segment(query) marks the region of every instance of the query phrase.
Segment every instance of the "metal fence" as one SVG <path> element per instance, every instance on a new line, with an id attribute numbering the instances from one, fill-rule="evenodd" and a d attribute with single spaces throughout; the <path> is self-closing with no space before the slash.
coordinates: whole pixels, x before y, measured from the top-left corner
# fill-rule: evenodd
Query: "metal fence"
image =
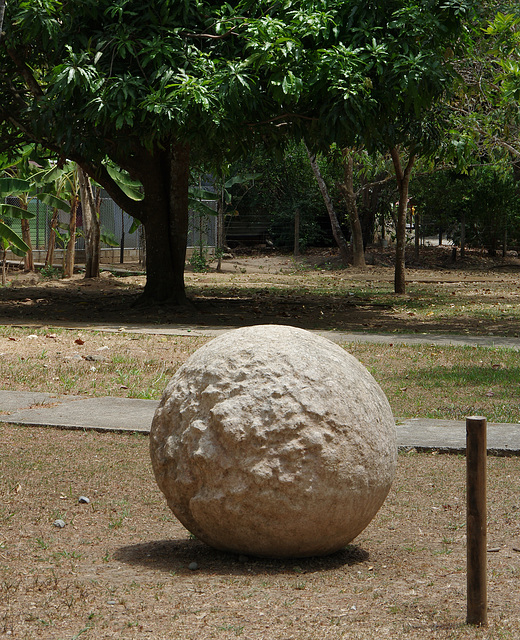
<path id="1" fill-rule="evenodd" d="M 141 239 L 142 235 L 138 230 L 130 233 L 134 218 L 125 212 L 110 198 L 106 192 L 102 191 L 100 210 L 100 224 L 102 233 L 108 235 L 119 247 L 123 246 L 127 249 L 140 249 L 142 243 Z M 27 210 L 36 216 L 30 220 L 30 230 L 33 249 L 38 250 L 46 250 L 49 244 L 50 228 L 53 213 L 52 209 L 35 198 L 28 202 Z M 188 247 L 214 247 L 216 243 L 217 216 L 190 211 L 189 220 Z M 83 222 L 82 217 L 81 204 L 77 207 L 77 224 L 78 234 L 75 247 L 80 250 L 84 248 L 84 239 L 82 235 Z M 5 218 L 5 222 L 17 233 L 21 236 L 21 220 Z M 59 210 L 58 218 L 61 225 L 67 228 L 69 221 L 69 214 Z M 17 206 L 21 204 L 19 198 L 14 196 L 6 198 L 5 203 Z M 217 204 L 213 201 L 205 201 L 206 205 L 212 208 Z M 110 245 L 102 243 L 102 248 Z"/>

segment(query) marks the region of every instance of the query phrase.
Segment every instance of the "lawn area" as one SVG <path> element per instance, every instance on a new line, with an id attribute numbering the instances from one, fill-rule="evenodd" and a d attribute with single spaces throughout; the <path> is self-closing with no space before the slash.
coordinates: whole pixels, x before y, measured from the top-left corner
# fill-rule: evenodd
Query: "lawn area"
<path id="1" fill-rule="evenodd" d="M 209 338 L 185 336 L 145 335 L 136 333 L 62 329 L 9 327 L 0 327 L 0 389 L 94 396 L 110 396 L 159 399 L 168 381 L 180 365 Z M 384 344 L 372 344 L 355 342 L 343 346 L 367 367 L 386 393 L 396 417 L 463 419 L 468 415 L 485 415 L 490 422 L 520 422 L 520 354 L 512 349 L 460 346 Z"/>

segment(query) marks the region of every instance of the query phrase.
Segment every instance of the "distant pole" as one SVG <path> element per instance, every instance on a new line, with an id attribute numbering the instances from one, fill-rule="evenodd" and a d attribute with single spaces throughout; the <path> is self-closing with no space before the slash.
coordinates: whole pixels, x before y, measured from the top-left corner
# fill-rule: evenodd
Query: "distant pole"
<path id="1" fill-rule="evenodd" d="M 300 212 L 299 207 L 296 206 L 294 216 L 294 246 L 293 255 L 297 258 L 300 254 Z"/>
<path id="2" fill-rule="evenodd" d="M 125 241 L 124 219 L 124 212 L 125 211 L 121 210 L 121 219 L 122 229 L 121 233 L 120 250 L 120 264 L 124 263 Z"/>
<path id="3" fill-rule="evenodd" d="M 470 416 L 466 420 L 467 513 L 467 624 L 482 626 L 487 626 L 487 577 L 486 573 L 487 555 L 486 479 L 487 435 L 487 422 L 485 417 L 477 416 Z"/>

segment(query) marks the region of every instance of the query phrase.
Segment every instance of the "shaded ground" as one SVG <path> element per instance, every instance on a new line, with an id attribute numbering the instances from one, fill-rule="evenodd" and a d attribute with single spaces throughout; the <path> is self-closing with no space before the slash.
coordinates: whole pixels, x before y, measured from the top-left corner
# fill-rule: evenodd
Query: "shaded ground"
<path id="1" fill-rule="evenodd" d="M 149 638 L 155 640 L 196 640 L 246 638 L 250 640 L 348 640 L 514 639 L 520 637 L 520 599 L 518 595 L 520 569 L 519 458 L 490 458 L 488 474 L 489 526 L 488 540 L 489 630 L 466 627 L 465 522 L 465 461 L 463 457 L 412 453 L 400 455 L 396 479 L 388 498 L 373 522 L 347 549 L 329 557 L 280 561 L 245 558 L 214 551 L 191 537 L 170 512 L 153 479 L 146 436 L 71 432 L 39 428 L 5 427 L 0 428 L 0 619 L 0 637 L 34 640 Z M 64 520 L 64 529 L 53 526 L 56 519 Z M 89 504 L 80 504 L 79 496 L 89 497 Z"/>
<path id="2" fill-rule="evenodd" d="M 520 335 L 520 316 L 517 309 L 520 296 L 518 277 L 520 262 L 517 257 L 491 259 L 478 252 L 469 253 L 466 260 L 453 263 L 451 249 L 431 247 L 422 249 L 420 265 L 414 265 L 410 255 L 407 274 L 408 292 L 406 296 L 393 296 L 392 251 L 375 251 L 368 256 L 372 264 L 364 271 L 351 268 L 341 269 L 334 252 L 316 252 L 298 259 L 282 255 L 242 255 L 223 262 L 223 270 L 219 274 L 213 268 L 207 273 L 186 272 L 186 281 L 192 308 L 178 309 L 161 306 L 143 309 L 133 306 L 144 286 L 144 275 L 105 271 L 98 280 L 85 280 L 80 274 L 69 280 L 45 279 L 38 274 L 10 273 L 8 286 L 0 290 L 0 323 L 17 322 L 51 323 L 70 322 L 150 323 L 155 324 L 182 323 L 206 326 L 238 326 L 262 323 L 285 323 L 312 329 L 442 332 L 481 334 Z M 129 270 L 139 265 L 125 265 Z"/>

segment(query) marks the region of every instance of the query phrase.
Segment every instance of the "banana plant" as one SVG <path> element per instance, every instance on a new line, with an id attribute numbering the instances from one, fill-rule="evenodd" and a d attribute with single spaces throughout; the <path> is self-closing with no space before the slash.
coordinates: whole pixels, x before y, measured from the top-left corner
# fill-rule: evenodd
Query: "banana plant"
<path id="1" fill-rule="evenodd" d="M 53 211 L 53 216 L 51 220 L 51 230 L 46 260 L 46 265 L 52 265 L 56 237 L 65 239 L 65 249 L 63 259 L 63 277 L 71 277 L 73 273 L 75 245 L 77 235 L 76 216 L 80 197 L 79 174 L 79 169 L 75 162 L 68 162 L 62 165 L 54 165 L 39 172 L 36 177 L 37 183 L 43 190 L 52 191 L 60 204 L 52 207 Z M 58 214 L 60 210 L 70 215 L 68 224 L 64 225 L 59 223 Z M 67 234 L 60 233 L 58 229 L 66 227 Z"/>
<path id="2" fill-rule="evenodd" d="M 48 193 L 34 193 L 34 184 L 29 180 L 8 174 L 0 179 L 0 245 L 3 254 L 2 267 L 2 286 L 6 281 L 6 255 L 8 250 L 20 257 L 26 258 L 29 254 L 30 259 L 26 262 L 26 266 L 30 271 L 34 268 L 32 257 L 32 250 L 30 242 L 30 229 L 24 224 L 36 216 L 27 209 L 32 199 L 37 199 L 42 203 L 49 206 L 67 207 L 67 204 Z M 15 219 L 21 220 L 22 235 L 18 234 L 12 227 L 12 222 Z M 19 205 L 6 203 L 7 197 L 12 197 L 17 199 Z"/>
<path id="3" fill-rule="evenodd" d="M 4 259 L 3 263 L 5 268 L 5 253 L 10 249 L 14 254 L 24 258 L 26 270 L 34 270 L 29 220 L 36 216 L 29 211 L 29 205 L 36 200 L 47 206 L 68 210 L 68 204 L 53 194 L 51 189 L 41 187 L 38 177 L 43 169 L 40 163 L 45 164 L 49 161 L 36 158 L 34 146 L 28 144 L 15 159 L 0 156 L 0 242 L 4 252 Z M 15 219 L 20 220 L 21 236 L 16 232 L 11 222 Z M 9 204 L 5 202 L 8 197 L 16 199 L 16 204 Z"/>

